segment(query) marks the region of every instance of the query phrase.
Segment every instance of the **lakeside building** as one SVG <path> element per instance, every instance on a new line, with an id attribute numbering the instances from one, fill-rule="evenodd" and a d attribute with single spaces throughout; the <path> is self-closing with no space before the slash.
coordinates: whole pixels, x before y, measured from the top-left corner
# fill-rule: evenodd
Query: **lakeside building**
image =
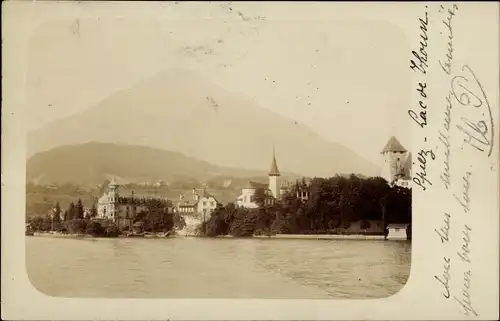
<path id="1" fill-rule="evenodd" d="M 173 212 L 173 207 L 170 201 L 159 197 L 143 199 L 134 198 L 133 193 L 131 197 L 121 197 L 119 194 L 119 183 L 118 185 L 114 176 L 109 184 L 106 192 L 98 199 L 97 208 L 97 213 L 96 220 L 110 220 L 116 224 L 118 228 L 131 227 L 136 215 L 141 212 L 147 210 L 147 207 L 144 201 L 156 199 L 165 203 L 169 212 Z"/>
<path id="2" fill-rule="evenodd" d="M 181 194 L 179 202 L 176 207 L 176 211 L 182 215 L 193 215 L 197 216 L 202 215 L 210 215 L 217 207 L 219 203 L 215 197 L 211 194 L 204 188 L 199 192 L 193 188 L 192 193 L 188 195 Z"/>
<path id="3" fill-rule="evenodd" d="M 395 185 L 408 188 L 411 188 L 412 160 L 412 156 L 393 135 L 387 143 L 381 152 L 382 158 L 382 171 L 381 176 L 388 181 L 390 185 Z"/>
<path id="4" fill-rule="evenodd" d="M 387 226 L 387 230 L 388 230 L 386 239 L 389 240 L 408 240 L 410 237 L 410 230 L 409 232 L 410 225 L 408 224 L 390 224 Z"/>

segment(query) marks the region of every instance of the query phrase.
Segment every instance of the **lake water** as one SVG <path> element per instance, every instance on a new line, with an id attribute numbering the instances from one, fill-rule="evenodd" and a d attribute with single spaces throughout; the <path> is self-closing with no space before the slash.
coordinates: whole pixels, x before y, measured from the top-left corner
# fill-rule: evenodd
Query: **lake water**
<path id="1" fill-rule="evenodd" d="M 26 237 L 27 270 L 31 281 L 37 289 L 51 296 L 72 297 L 143 298 L 281 298 L 285 299 L 340 298 L 358 299 L 387 297 L 398 292 L 407 281 L 410 269 L 411 244 L 406 242 L 353 240 L 292 240 L 270 239 L 212 239 L 190 238 L 152 239 L 125 238 L 105 239 L 86 238 L 82 239 L 40 237 Z"/>

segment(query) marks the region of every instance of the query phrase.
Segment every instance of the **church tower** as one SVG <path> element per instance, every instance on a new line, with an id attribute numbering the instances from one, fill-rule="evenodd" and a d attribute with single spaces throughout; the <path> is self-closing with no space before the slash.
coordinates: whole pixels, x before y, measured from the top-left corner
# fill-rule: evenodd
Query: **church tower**
<path id="1" fill-rule="evenodd" d="M 269 189 L 271 190 L 272 194 L 276 199 L 280 199 L 280 192 L 281 184 L 280 173 L 277 165 L 274 145 L 273 147 L 273 159 L 270 172 L 269 173 Z"/>
<path id="2" fill-rule="evenodd" d="M 391 183 L 397 179 L 399 175 L 403 174 L 405 167 L 405 163 L 407 159 L 407 151 L 397 139 L 393 135 L 387 143 L 384 148 L 381 152 L 383 161 L 382 167 L 382 171 L 381 176 L 385 179 L 390 183 Z"/>
<path id="3" fill-rule="evenodd" d="M 114 220 L 115 219 L 116 211 L 116 205 L 118 201 L 119 194 L 118 193 L 119 186 L 116 182 L 115 178 L 114 176 L 108 186 L 108 211 L 107 211 L 110 218 Z"/>

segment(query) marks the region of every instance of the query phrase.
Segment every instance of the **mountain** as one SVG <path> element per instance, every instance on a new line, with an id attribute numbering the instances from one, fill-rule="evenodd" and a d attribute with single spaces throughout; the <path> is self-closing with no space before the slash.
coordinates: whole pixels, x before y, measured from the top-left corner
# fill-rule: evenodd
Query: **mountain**
<path id="1" fill-rule="evenodd" d="M 179 153 L 221 166 L 269 171 L 274 143 L 276 147 L 276 157 L 281 170 L 308 176 L 329 176 L 339 173 L 358 173 L 366 175 L 379 175 L 379 168 L 368 160 L 364 159 L 345 146 L 325 140 L 308 127 L 261 107 L 239 94 L 228 91 L 210 82 L 189 70 L 175 69 L 157 75 L 144 82 L 129 89 L 116 92 L 100 103 L 80 113 L 56 121 L 28 135 L 28 156 L 60 146 L 99 142 L 145 146 Z M 89 154 L 88 157 L 104 157 L 99 154 Z M 137 162 L 136 167 L 146 167 Z"/>
<path id="2" fill-rule="evenodd" d="M 27 165 L 27 181 L 43 185 L 71 183 L 81 185 L 97 185 L 115 175 L 121 184 L 130 183 L 155 182 L 159 180 L 170 182 L 177 180 L 183 180 L 195 179 L 201 181 L 217 178 L 245 178 L 262 177 L 266 178 L 268 172 L 247 170 L 213 165 L 207 162 L 186 156 L 180 153 L 167 151 L 148 147 L 91 142 L 79 145 L 64 146 L 36 154 L 29 159 Z M 300 175 L 283 173 L 283 175 L 293 179 L 299 178 Z"/>

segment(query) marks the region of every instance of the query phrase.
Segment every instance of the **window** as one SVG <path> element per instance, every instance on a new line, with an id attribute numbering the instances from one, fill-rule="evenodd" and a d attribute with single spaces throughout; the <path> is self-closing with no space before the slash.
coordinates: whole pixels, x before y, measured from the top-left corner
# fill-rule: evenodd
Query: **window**
<path id="1" fill-rule="evenodd" d="M 215 202 L 212 201 L 211 204 L 212 208 L 213 207 L 215 206 Z"/>
<path id="2" fill-rule="evenodd" d="M 400 231 L 400 228 L 395 228 L 395 231 L 398 232 Z"/>
<path id="3" fill-rule="evenodd" d="M 204 208 L 206 205 L 206 201 L 204 201 L 203 204 Z"/>

